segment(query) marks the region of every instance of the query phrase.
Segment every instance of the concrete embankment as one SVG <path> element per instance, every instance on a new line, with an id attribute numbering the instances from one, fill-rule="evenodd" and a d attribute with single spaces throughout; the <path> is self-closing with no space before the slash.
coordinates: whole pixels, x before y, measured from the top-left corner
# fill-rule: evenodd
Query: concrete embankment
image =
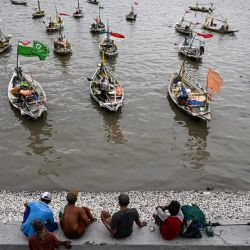
<path id="1" fill-rule="evenodd" d="M 158 227 L 153 223 L 149 223 L 147 227 L 141 228 L 134 226 L 134 231 L 131 237 L 120 240 L 112 239 L 106 230 L 103 224 L 99 222 L 96 222 L 89 227 L 83 237 L 78 240 L 72 240 L 72 250 L 141 250 L 212 250 L 231 249 L 233 250 L 250 249 L 250 226 L 230 226 L 216 227 L 214 233 L 215 233 L 214 237 L 207 237 L 204 233 L 202 239 L 191 239 L 181 238 L 171 241 L 166 241 L 161 238 Z M 0 223 L 0 250 L 27 250 L 29 249 L 26 237 L 22 233 L 20 230 L 20 223 L 14 222 L 10 223 Z M 56 233 L 58 239 L 65 240 L 62 231 L 59 229 Z M 149 229 L 150 225 L 155 227 L 155 231 L 153 232 Z M 61 249 L 65 249 L 62 246 Z"/>

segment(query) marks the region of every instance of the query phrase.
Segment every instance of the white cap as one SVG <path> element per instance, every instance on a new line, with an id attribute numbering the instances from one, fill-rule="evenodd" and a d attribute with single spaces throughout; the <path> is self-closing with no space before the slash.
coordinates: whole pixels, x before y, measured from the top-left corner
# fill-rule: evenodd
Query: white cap
<path id="1" fill-rule="evenodd" d="M 45 192 L 41 194 L 41 199 L 42 199 L 46 200 L 51 201 L 51 193 L 49 192 Z"/>

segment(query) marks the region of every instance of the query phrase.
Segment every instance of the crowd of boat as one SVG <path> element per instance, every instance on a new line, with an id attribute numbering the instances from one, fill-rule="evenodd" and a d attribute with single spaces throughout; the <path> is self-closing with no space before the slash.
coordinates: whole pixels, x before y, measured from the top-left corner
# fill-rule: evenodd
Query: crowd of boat
<path id="1" fill-rule="evenodd" d="M 238 31 L 229 26 L 227 19 L 223 18 L 220 12 L 211 4 L 208 6 L 197 3 L 193 6 L 190 6 L 188 11 L 186 10 L 180 22 L 176 23 L 175 30 L 185 36 L 179 47 L 179 51 L 184 57 L 180 70 L 172 75 L 168 88 L 168 92 L 171 99 L 179 108 L 188 114 L 199 119 L 207 121 L 211 119 L 210 108 L 209 104 L 212 99 L 212 92 L 218 93 L 223 81 L 217 72 L 211 69 L 208 70 L 207 84 L 205 88 L 200 85 L 186 70 L 186 62 L 188 59 L 201 61 L 206 49 L 206 44 L 204 40 L 213 37 L 213 33 L 203 33 L 197 32 L 198 25 L 202 25 L 202 29 L 223 34 L 233 34 Z M 87 3 L 99 5 L 99 16 L 95 18 L 95 22 L 90 25 L 90 32 L 96 34 L 106 34 L 105 38 L 99 43 L 99 49 L 102 56 L 101 62 L 92 77 L 88 79 L 90 83 L 90 95 L 100 106 L 112 111 L 117 111 L 122 107 L 124 98 L 124 91 L 122 86 L 119 82 L 107 69 L 105 63 L 105 58 L 115 58 L 118 54 L 118 48 L 112 37 L 121 38 L 125 38 L 124 35 L 110 31 L 109 24 L 105 25 L 101 18 L 101 13 L 102 7 L 97 0 L 87 0 Z M 40 84 L 34 80 L 31 71 L 30 75 L 23 73 L 18 60 L 18 55 L 27 56 L 37 56 L 44 61 L 49 52 L 48 46 L 42 43 L 35 41 L 32 43 L 23 41 L 19 41 L 17 47 L 17 64 L 9 84 L 8 91 L 9 100 L 14 107 L 20 110 L 22 115 L 27 115 L 35 119 L 41 116 L 43 112 L 47 111 L 46 99 L 46 95 Z M 70 16 L 69 14 L 59 12 L 54 0 L 55 10 L 55 15 L 48 18 L 48 22 L 44 22 L 47 33 L 58 32 L 58 36 L 53 45 L 54 52 L 63 56 L 72 53 L 72 47 L 69 41 L 63 33 L 64 23 L 62 16 Z M 203 24 L 189 20 L 184 16 L 191 11 L 199 11 L 207 14 Z M 10 48 L 11 44 L 11 36 L 6 36 L 0 31 L 0 53 L 2 53 Z M 32 15 L 33 18 L 41 18 L 45 16 L 45 10 L 41 8 L 40 0 L 37 0 L 37 7 Z M 126 20 L 131 21 L 136 21 L 137 15 L 135 8 L 138 3 L 134 2 L 131 7 L 130 12 L 126 16 Z M 77 0 L 77 5 L 72 15 L 75 19 L 84 17 L 83 9 L 80 5 L 79 0 Z M 28 5 L 26 0 L 10 0 L 12 4 Z M 220 14 L 221 18 L 217 18 L 214 14 L 216 10 Z"/>

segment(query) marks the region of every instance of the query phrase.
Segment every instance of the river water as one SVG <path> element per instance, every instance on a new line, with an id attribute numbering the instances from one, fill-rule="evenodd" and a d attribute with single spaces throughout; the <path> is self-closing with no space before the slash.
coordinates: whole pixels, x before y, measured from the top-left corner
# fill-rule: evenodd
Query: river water
<path id="1" fill-rule="evenodd" d="M 2 94 L 0 100 L 0 189 L 23 190 L 60 190 L 74 187 L 86 191 L 159 190 L 181 190 L 214 188 L 218 189 L 249 190 L 250 178 L 250 132 L 249 93 L 250 89 L 249 36 L 249 20 L 250 2 L 243 0 L 215 0 L 215 5 L 232 26 L 240 31 L 234 35 L 226 35 L 214 34 L 213 38 L 207 40 L 207 51 L 201 64 L 188 63 L 196 72 L 196 76 L 202 83 L 206 83 L 206 75 L 209 67 L 215 69 L 223 77 L 224 82 L 221 93 L 214 95 L 215 99 L 211 106 L 212 120 L 207 124 L 195 121 L 175 108 L 167 96 L 167 88 L 172 72 L 179 69 L 182 59 L 178 54 L 178 45 L 184 37 L 174 31 L 175 22 L 180 21 L 185 10 L 197 1 L 165 0 L 138 0 L 138 20 L 133 23 L 125 21 L 125 16 L 129 11 L 133 1 L 115 0 L 102 0 L 103 9 L 101 15 L 104 22 L 108 22 L 112 31 L 124 34 L 126 38 L 118 43 L 119 55 L 116 60 L 107 61 L 107 67 L 121 82 L 125 90 L 125 100 L 121 111 L 117 113 L 110 113 L 99 108 L 90 98 L 89 84 L 86 78 L 91 77 L 101 59 L 97 47 L 103 36 L 93 36 L 89 31 L 91 24 L 98 15 L 98 6 L 79 0 L 85 14 L 84 18 L 76 20 L 71 17 L 63 17 L 65 22 L 64 33 L 72 44 L 73 52 L 70 57 L 59 57 L 52 52 L 53 42 L 57 35 L 47 35 L 43 21 L 55 12 L 53 0 L 41 0 L 41 6 L 46 9 L 47 15 L 44 19 L 33 20 L 31 16 L 37 2 L 28 0 L 28 6 L 16 6 L 5 0 L 0 1 L 0 28 L 6 34 L 13 34 L 12 50 L 0 56 L 0 88 Z M 40 61 L 36 58 L 19 57 L 24 71 L 32 71 L 33 77 L 41 83 L 47 95 L 48 111 L 41 119 L 34 121 L 22 116 L 10 106 L 7 95 L 7 87 L 16 63 L 16 45 L 18 40 L 37 40 L 48 43 L 52 51 L 46 61 Z M 77 1 L 59 0 L 57 4 L 58 11 L 72 14 Z M 187 19 L 203 22 L 206 14 L 191 14 L 186 14 Z"/>

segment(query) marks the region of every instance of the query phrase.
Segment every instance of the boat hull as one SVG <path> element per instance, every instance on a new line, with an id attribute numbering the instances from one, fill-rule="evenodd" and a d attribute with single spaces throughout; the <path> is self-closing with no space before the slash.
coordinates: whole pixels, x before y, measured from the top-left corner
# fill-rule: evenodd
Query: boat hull
<path id="1" fill-rule="evenodd" d="M 110 58 L 114 58 L 118 56 L 118 50 L 117 45 L 113 42 L 111 46 L 109 41 L 108 43 L 106 38 L 105 38 L 100 42 L 99 47 L 100 53 L 102 53 L 103 52 L 105 56 L 106 57 Z M 114 40 L 109 40 L 112 41 Z"/>
<path id="2" fill-rule="evenodd" d="M 98 5 L 99 3 L 100 2 L 96 1 L 87 0 L 88 3 Z"/>
<path id="3" fill-rule="evenodd" d="M 10 43 L 4 46 L 5 47 L 0 48 L 0 54 L 8 50 L 9 48 L 10 50 L 11 44 Z"/>
<path id="4" fill-rule="evenodd" d="M 136 14 L 134 15 L 126 15 L 126 20 L 129 21 L 136 21 L 137 15 Z"/>
<path id="5" fill-rule="evenodd" d="M 35 102 L 31 97 L 31 100 L 27 99 L 23 96 L 20 94 L 13 94 L 12 89 L 13 91 L 13 87 L 17 87 L 19 83 L 18 84 L 17 77 L 17 73 L 14 71 L 8 86 L 8 97 L 10 102 L 14 108 L 18 110 L 21 114 L 21 115 L 25 115 L 30 117 L 33 119 L 38 119 L 43 113 L 47 111 L 46 99 L 46 95 L 43 89 L 40 84 L 36 81 L 31 79 L 31 77 L 24 73 L 22 73 L 23 77 L 22 80 L 27 81 L 33 88 L 38 94 L 38 98 Z"/>
<path id="6" fill-rule="evenodd" d="M 211 120 L 210 109 L 208 101 L 207 103 L 207 98 L 206 93 L 203 89 L 203 88 L 198 85 L 191 85 L 185 82 L 183 84 L 185 87 L 190 89 L 191 91 L 188 98 L 192 97 L 193 98 L 199 98 L 205 101 L 201 102 L 198 102 L 202 105 L 190 105 L 186 103 L 184 104 L 180 102 L 178 98 L 179 98 L 181 94 L 181 90 L 177 88 L 179 88 L 178 83 L 181 79 L 178 73 L 174 73 L 171 78 L 168 87 L 168 93 L 172 102 L 181 110 L 188 115 L 189 115 L 194 118 L 201 120 L 207 121 Z"/>
<path id="7" fill-rule="evenodd" d="M 196 7 L 190 6 L 189 9 L 194 11 L 205 12 L 203 13 L 211 12 L 215 9 L 210 8 L 200 7 Z"/>
<path id="8" fill-rule="evenodd" d="M 25 1 L 19 1 L 11 0 L 11 3 L 17 5 L 27 5 L 27 2 Z"/>
<path id="9" fill-rule="evenodd" d="M 82 12 L 81 14 L 77 13 L 73 13 L 73 17 L 76 18 L 80 18 L 84 17 L 84 14 Z"/>
<path id="10" fill-rule="evenodd" d="M 45 16 L 45 11 L 39 11 L 41 12 L 36 12 L 32 14 L 32 18 L 37 19 L 35 18 L 40 18 Z"/>
<path id="11" fill-rule="evenodd" d="M 178 23 L 177 23 L 175 27 L 175 30 L 180 33 L 185 35 L 192 36 L 192 31 L 189 27 L 188 29 L 182 26 Z"/>
<path id="12" fill-rule="evenodd" d="M 100 73 L 100 68 L 99 65 L 96 71 L 92 77 L 90 83 L 90 95 L 98 104 L 101 108 L 104 108 L 112 112 L 117 112 L 123 106 L 124 92 L 122 86 L 112 74 L 106 71 L 106 72 L 108 76 L 112 81 L 114 85 L 114 91 L 109 92 L 105 93 L 107 98 L 103 99 L 103 95 L 100 90 L 98 86 L 98 76 Z M 116 94 L 116 88 L 120 88 L 121 92 L 119 96 L 117 95 Z"/>
<path id="13" fill-rule="evenodd" d="M 237 30 L 223 30 L 214 28 L 209 26 L 203 25 L 202 27 L 203 29 L 211 31 L 222 34 L 233 34 L 239 31 Z"/>

